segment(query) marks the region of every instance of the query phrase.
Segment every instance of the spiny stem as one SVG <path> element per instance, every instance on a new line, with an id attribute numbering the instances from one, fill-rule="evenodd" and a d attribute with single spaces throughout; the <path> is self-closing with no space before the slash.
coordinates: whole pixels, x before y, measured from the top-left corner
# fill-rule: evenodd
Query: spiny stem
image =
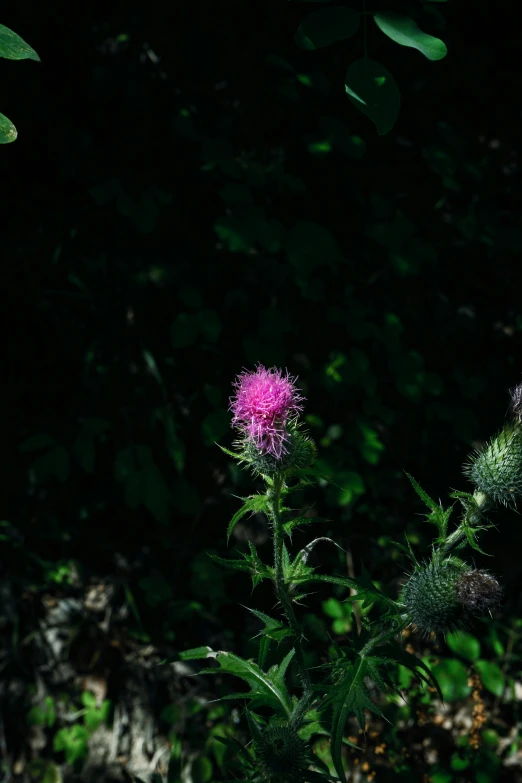
<path id="1" fill-rule="evenodd" d="M 484 492 L 480 491 L 476 491 L 473 496 L 475 505 L 470 505 L 466 512 L 460 525 L 449 535 L 441 548 L 441 552 L 442 556 L 447 556 L 465 536 L 466 527 L 478 527 L 483 518 L 483 514 L 489 509 L 491 504 L 489 496 Z"/>
<path id="2" fill-rule="evenodd" d="M 284 532 L 282 526 L 280 506 L 281 496 L 284 480 L 283 476 L 279 476 L 274 479 L 272 491 L 270 491 L 272 520 L 273 524 L 275 587 L 277 597 L 280 602 L 289 624 L 295 636 L 295 646 L 301 678 L 305 693 L 311 690 L 311 680 L 305 664 L 301 638 L 301 629 L 296 617 L 288 590 L 284 580 L 283 561 Z"/>

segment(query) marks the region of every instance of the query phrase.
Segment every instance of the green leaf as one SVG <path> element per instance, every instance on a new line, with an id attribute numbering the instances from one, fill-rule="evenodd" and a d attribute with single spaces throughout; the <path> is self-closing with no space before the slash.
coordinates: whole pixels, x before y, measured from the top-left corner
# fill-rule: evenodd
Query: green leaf
<path id="1" fill-rule="evenodd" d="M 245 660 L 230 652 L 216 652 L 215 656 L 221 668 L 204 670 L 200 673 L 209 673 L 224 672 L 232 674 L 245 680 L 251 688 L 251 692 L 240 694 L 245 698 L 254 700 L 256 704 L 270 707 L 288 718 L 292 710 L 292 701 L 289 695 L 284 682 L 284 676 L 295 651 L 291 650 L 280 665 L 273 666 L 267 674 L 254 662 Z"/>
<path id="2" fill-rule="evenodd" d="M 216 654 L 210 647 L 206 646 L 200 646 L 200 647 L 187 650 L 180 652 L 179 655 L 180 660 L 198 660 L 208 658 L 212 658 L 216 656 Z"/>
<path id="3" fill-rule="evenodd" d="M 72 725 L 74 726 L 61 728 L 55 735 L 52 748 L 56 751 L 64 751 L 67 764 L 72 765 L 78 760 L 85 758 L 88 754 L 88 747 L 89 731 L 85 726 L 78 724 Z"/>
<path id="4" fill-rule="evenodd" d="M 327 9 L 323 9 L 312 13 L 303 20 L 295 35 L 295 41 L 298 46 L 306 50 L 313 50 L 330 45 L 340 40 L 349 38 L 357 32 L 360 22 L 360 14 L 353 9 L 342 6 L 335 6 Z"/>
<path id="5" fill-rule="evenodd" d="M 0 24 L 0 57 L 14 60 L 29 59 L 40 62 L 38 54 L 18 35 L 8 28 Z"/>
<path id="6" fill-rule="evenodd" d="M 480 642 L 473 636 L 467 632 L 463 631 L 457 631 L 446 635 L 446 642 L 451 650 L 455 653 L 468 660 L 475 661 L 479 658 L 481 649 Z"/>
<path id="7" fill-rule="evenodd" d="M 399 114 L 401 100 L 399 90 L 393 77 L 385 67 L 379 63 L 370 59 L 361 58 L 350 65 L 346 73 L 345 82 L 345 88 L 348 98 L 360 111 L 371 119 L 376 124 L 378 135 L 386 135 L 394 126 Z"/>
<path id="8" fill-rule="evenodd" d="M 504 691 L 505 685 L 505 677 L 500 667 L 495 663 L 484 660 L 477 660 L 475 666 L 480 675 L 484 687 L 496 696 L 501 697 Z"/>
<path id="9" fill-rule="evenodd" d="M 295 584 L 306 584 L 316 582 L 324 582 L 341 586 L 350 589 L 355 589 L 357 592 L 355 596 L 350 597 L 345 600 L 353 600 L 360 601 L 363 607 L 376 602 L 379 602 L 394 610 L 397 608 L 395 602 L 383 594 L 371 581 L 367 572 L 363 569 L 361 577 L 355 578 L 349 578 L 311 573 L 298 578 L 294 576 L 291 581 Z"/>
<path id="10" fill-rule="evenodd" d="M 343 674 L 341 681 L 336 683 L 332 706 L 333 710 L 331 728 L 331 749 L 332 759 L 340 781 L 345 783 L 346 777 L 343 767 L 341 751 L 344 731 L 347 719 L 350 714 L 354 714 L 362 730 L 365 730 L 365 710 L 367 709 L 382 717 L 382 712 L 371 701 L 364 678 L 368 675 L 367 662 L 361 657 L 357 663 L 348 665 Z"/>
<path id="11" fill-rule="evenodd" d="M 256 549 L 252 542 L 249 542 L 250 554 L 241 553 L 243 560 L 236 560 L 218 557 L 218 555 L 208 554 L 214 561 L 231 570 L 240 571 L 246 571 L 250 573 L 252 578 L 253 587 L 256 587 L 263 578 L 272 578 L 273 574 L 273 569 L 263 563 L 260 559 Z"/>
<path id="12" fill-rule="evenodd" d="M 282 622 L 267 615 L 261 611 L 245 607 L 253 614 L 264 623 L 265 626 L 258 635 L 262 635 L 279 642 L 283 638 L 287 636 L 291 636 L 293 633 L 291 629 L 285 626 Z"/>
<path id="13" fill-rule="evenodd" d="M 300 526 L 307 525 L 315 523 L 321 523 L 330 522 L 327 518 L 320 517 L 298 517 L 287 521 L 283 523 L 283 528 L 286 534 L 291 538 L 291 534 L 294 528 Z"/>
<path id="14" fill-rule="evenodd" d="M 191 778 L 194 783 L 207 783 L 211 780 L 213 772 L 212 762 L 204 756 L 200 756 L 194 760 L 191 769 Z"/>
<path id="15" fill-rule="evenodd" d="M 6 116 L 0 113 L 0 144 L 4 144 L 13 142 L 17 137 L 18 133 L 15 126 L 13 124 Z"/>
<path id="16" fill-rule="evenodd" d="M 374 15 L 374 21 L 381 31 L 391 39 L 397 43 L 404 46 L 414 48 L 421 52 L 426 58 L 432 61 L 440 60 L 446 56 L 447 52 L 447 47 L 441 40 L 437 38 L 422 32 L 414 20 L 410 18 L 389 11 L 387 12 L 379 12 Z"/>
<path id="17" fill-rule="evenodd" d="M 427 521 L 437 526 L 439 533 L 440 539 L 444 540 L 446 536 L 448 522 L 452 512 L 453 508 L 452 506 L 445 510 L 442 506 L 435 501 L 426 493 L 415 479 L 410 474 L 405 471 L 406 475 L 409 479 L 416 492 L 423 501 L 433 512 L 425 517 Z"/>
<path id="18" fill-rule="evenodd" d="M 431 498 L 422 488 L 412 475 L 405 471 L 406 475 L 410 481 L 413 487 L 419 496 L 428 507 L 433 511 L 438 511 L 440 507 L 438 503 Z"/>
<path id="19" fill-rule="evenodd" d="M 227 544 L 231 534 L 235 526 L 240 520 L 243 517 L 250 511 L 252 514 L 267 510 L 268 500 L 266 495 L 259 494 L 246 498 L 241 498 L 245 501 L 243 506 L 234 514 L 227 528 Z"/>
<path id="20" fill-rule="evenodd" d="M 37 434 L 30 437 L 20 445 L 19 444 L 18 450 L 24 452 L 37 451 L 49 446 L 53 446 L 56 442 L 52 437 L 47 434 Z"/>
<path id="21" fill-rule="evenodd" d="M 468 681 L 468 669 L 460 660 L 451 658 L 453 659 L 441 659 L 435 664 L 429 666 L 438 683 L 443 696 L 444 701 L 450 702 L 460 700 L 466 698 L 471 691 Z"/>

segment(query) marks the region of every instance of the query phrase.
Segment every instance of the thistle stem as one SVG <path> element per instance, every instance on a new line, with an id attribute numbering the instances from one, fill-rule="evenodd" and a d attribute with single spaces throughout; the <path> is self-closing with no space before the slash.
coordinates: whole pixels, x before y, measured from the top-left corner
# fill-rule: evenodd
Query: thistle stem
<path id="1" fill-rule="evenodd" d="M 311 680 L 305 664 L 301 636 L 301 629 L 296 617 L 284 577 L 283 558 L 284 533 L 281 518 L 281 494 L 285 478 L 281 475 L 274 478 L 273 485 L 270 492 L 273 528 L 275 585 L 276 596 L 280 602 L 289 625 L 295 636 L 295 646 L 298 664 L 305 695 L 311 690 Z"/>
<path id="2" fill-rule="evenodd" d="M 447 556 L 460 542 L 466 535 L 466 528 L 473 527 L 479 527 L 480 523 L 483 519 L 483 515 L 490 508 L 490 499 L 486 493 L 481 491 L 476 491 L 473 496 L 474 504 L 469 506 L 460 525 L 449 535 L 443 545 L 441 552 L 443 556 Z"/>

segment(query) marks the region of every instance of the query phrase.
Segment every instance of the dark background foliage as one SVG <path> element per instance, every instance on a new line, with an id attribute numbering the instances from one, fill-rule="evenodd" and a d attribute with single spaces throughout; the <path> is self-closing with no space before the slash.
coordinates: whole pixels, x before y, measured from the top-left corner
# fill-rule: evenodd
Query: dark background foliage
<path id="1" fill-rule="evenodd" d="M 412 472 L 430 494 L 446 502 L 448 488 L 468 488 L 460 470 L 467 453 L 503 424 L 510 388 L 522 372 L 520 139 L 521 135 L 519 31 L 493 3 L 402 3 L 392 8 L 415 13 L 424 28 L 446 40 L 450 55 L 436 64 L 388 40 L 369 23 L 368 53 L 391 70 L 402 92 L 402 109 L 396 128 L 384 138 L 346 99 L 342 81 L 347 66 L 363 52 L 362 35 L 317 52 L 303 52 L 294 45 L 294 31 L 312 5 L 296 2 L 42 3 L 4 2 L 1 20 L 36 48 L 42 63 L 1 61 L 2 109 L 17 124 L 19 140 L 0 151 L 2 207 L 2 527 L 1 546 L 3 722 L 6 779 L 49 774 L 47 764 L 65 761 L 53 735 L 68 719 L 45 725 L 39 747 L 26 727 L 31 698 L 77 699 L 97 681 L 113 710 L 132 677 L 141 682 L 134 709 L 156 717 L 176 760 L 200 751 L 217 719 L 197 700 L 215 685 L 204 684 L 194 697 L 182 666 L 164 688 L 143 661 L 204 643 L 245 651 L 257 628 L 237 602 L 271 608 L 274 598 L 261 590 L 252 600 L 247 579 L 219 571 L 206 553 L 227 554 L 225 528 L 239 501 L 255 485 L 214 445 L 232 443 L 227 406 L 234 375 L 257 362 L 289 368 L 305 391 L 308 429 L 319 445 L 320 465 L 333 480 L 295 500 L 331 521 L 323 528 L 350 553 L 348 559 L 323 549 L 316 564 L 339 573 L 364 564 L 381 587 L 394 593 L 407 565 L 390 542 L 409 536 L 416 550 L 426 556 L 432 530 L 420 524 L 420 507 L 402 471 Z M 475 562 L 500 574 L 506 591 L 502 625 L 513 635 L 520 612 L 521 517 L 505 512 L 486 539 L 494 560 L 477 555 Z M 312 643 L 318 661 L 331 630 L 321 606 L 336 590 L 311 596 L 306 611 L 316 630 Z M 250 537 L 264 554 L 265 523 L 256 517 L 238 527 L 229 547 L 241 550 Z M 75 608 L 59 622 L 62 642 L 41 631 L 67 600 Z M 212 773 L 198 756 L 192 779 L 221 779 L 217 756 Z M 501 666 L 516 679 L 520 662 L 493 648 Z M 498 717 L 499 704 L 490 714 L 510 728 L 517 723 L 516 708 Z M 518 781 L 512 762 L 493 773 Z M 66 767 L 82 774 L 83 752 Z M 95 588 L 105 597 L 97 607 L 88 597 Z"/>

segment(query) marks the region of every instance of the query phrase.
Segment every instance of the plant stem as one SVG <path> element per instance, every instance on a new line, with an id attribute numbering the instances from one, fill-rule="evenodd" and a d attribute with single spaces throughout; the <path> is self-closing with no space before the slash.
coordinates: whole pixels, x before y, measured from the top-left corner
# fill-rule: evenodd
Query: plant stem
<path id="1" fill-rule="evenodd" d="M 305 664 L 301 638 L 301 629 L 296 617 L 284 577 L 283 562 L 284 531 L 282 526 L 280 506 L 284 477 L 281 475 L 274 478 L 273 486 L 270 493 L 271 499 L 271 507 L 273 526 L 274 556 L 274 564 L 275 576 L 274 581 L 277 598 L 281 604 L 289 625 L 294 634 L 296 654 L 305 695 L 311 690 L 311 680 Z"/>
<path id="2" fill-rule="evenodd" d="M 479 528 L 485 512 L 489 509 L 491 504 L 490 499 L 486 493 L 480 491 L 476 491 L 473 496 L 474 504 L 469 506 L 460 525 L 448 536 L 441 549 L 442 556 L 447 556 L 460 542 L 465 536 L 466 527 L 472 527 Z"/>

